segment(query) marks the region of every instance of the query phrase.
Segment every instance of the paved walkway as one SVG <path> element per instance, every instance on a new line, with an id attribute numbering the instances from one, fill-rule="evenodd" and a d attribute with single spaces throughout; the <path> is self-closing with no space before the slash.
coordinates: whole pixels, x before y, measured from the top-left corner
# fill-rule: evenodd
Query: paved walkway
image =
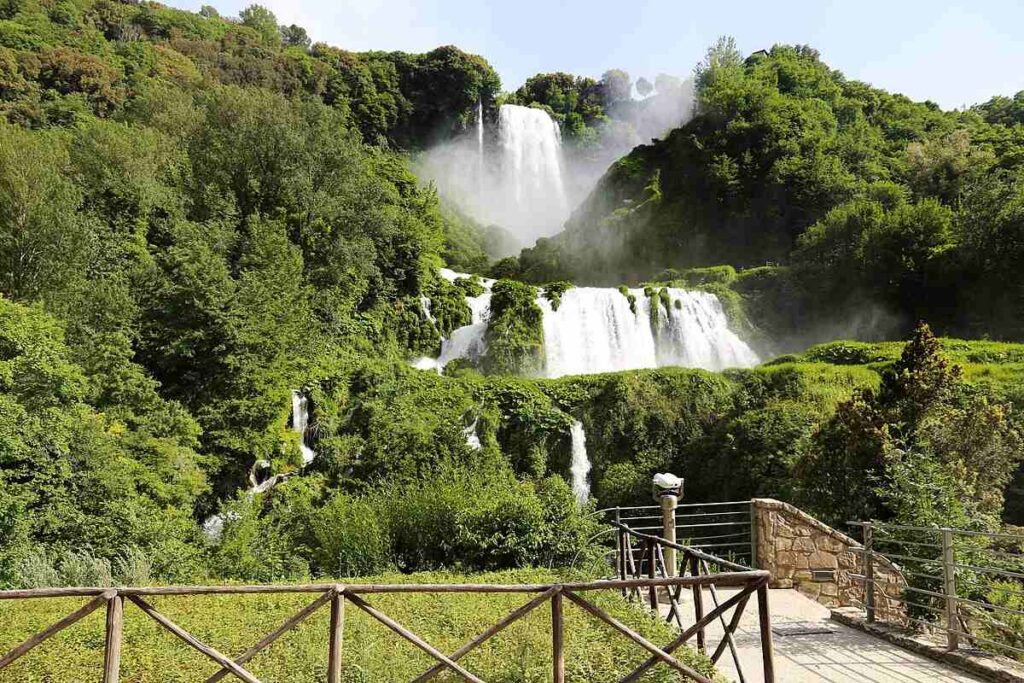
<path id="1" fill-rule="evenodd" d="M 771 590 L 769 599 L 774 627 L 783 623 L 808 622 L 831 629 L 832 633 L 808 635 L 774 635 L 776 680 L 783 683 L 825 682 L 830 683 L 902 683 L 973 682 L 982 680 L 951 667 L 908 651 L 882 640 L 829 620 L 829 609 L 794 590 Z M 752 597 L 747 606 L 735 637 L 739 657 L 747 681 L 761 681 L 762 667 L 756 600 Z M 727 649 L 718 663 L 719 670 L 731 681 L 740 681 L 732 656 Z M 713 649 L 721 639 L 722 625 L 716 621 L 708 630 L 708 646 Z M 688 590 L 683 599 L 684 623 L 693 624 L 692 595 Z M 720 603 L 735 593 L 736 589 L 722 589 L 717 592 Z M 710 594 L 705 590 L 703 600 L 706 612 L 714 607 Z M 669 607 L 662 605 L 663 614 L 667 614 Z"/>

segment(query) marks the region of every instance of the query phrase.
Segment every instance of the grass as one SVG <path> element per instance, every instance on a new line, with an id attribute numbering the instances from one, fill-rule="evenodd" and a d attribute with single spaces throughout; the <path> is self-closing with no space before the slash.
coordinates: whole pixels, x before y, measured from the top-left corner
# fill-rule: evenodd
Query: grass
<path id="1" fill-rule="evenodd" d="M 944 337 L 941 342 L 950 361 L 962 367 L 965 381 L 991 389 L 997 399 L 1012 404 L 1017 410 L 1024 409 L 1024 344 L 979 340 L 966 340 Z M 801 354 L 782 356 L 767 363 L 762 369 L 785 367 L 800 367 L 807 372 L 812 367 L 824 368 L 829 366 L 867 371 L 879 375 L 900 357 L 904 344 L 900 342 L 884 342 L 872 343 L 853 341 L 834 341 L 811 347 Z"/>
<path id="2" fill-rule="evenodd" d="M 152 598 L 151 604 L 188 631 L 225 654 L 236 656 L 317 596 L 308 594 L 169 597 Z M 533 596 L 508 594 L 385 594 L 368 596 L 366 600 L 448 654 Z M 202 681 L 219 667 L 179 641 L 132 605 L 126 603 L 121 678 L 124 682 L 170 683 Z M 0 672 L 0 683 L 68 683 L 101 679 L 104 638 L 104 617 L 102 608 Z M 551 674 L 550 609 L 545 603 L 467 656 L 461 663 L 491 683 L 548 681 Z M 343 680 L 348 682 L 409 681 L 430 667 L 433 660 L 350 604 L 345 612 Z M 615 681 L 646 658 L 646 652 L 565 600 L 565 619 L 567 679 L 581 681 Z M 262 681 L 325 682 L 329 607 L 325 608 L 252 660 L 247 668 Z M 77 608 L 86 599 L 0 601 L 0 654 Z M 547 583 L 560 581 L 558 573 L 546 570 L 522 570 L 469 576 L 438 573 L 376 577 L 358 582 L 393 583 Z M 670 627 L 610 592 L 590 593 L 586 597 L 655 643 L 665 644 L 674 637 Z M 680 650 L 677 656 L 705 673 L 713 671 L 707 659 L 692 650 Z M 659 664 L 643 681 L 673 681 L 679 678 Z M 433 680 L 454 681 L 459 678 L 444 673 Z"/>

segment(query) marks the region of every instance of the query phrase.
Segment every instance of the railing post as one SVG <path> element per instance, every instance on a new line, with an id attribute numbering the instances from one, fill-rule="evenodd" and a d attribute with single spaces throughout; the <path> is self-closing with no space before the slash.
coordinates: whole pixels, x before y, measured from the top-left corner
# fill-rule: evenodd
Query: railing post
<path id="1" fill-rule="evenodd" d="M 949 650 L 957 650 L 959 642 L 959 631 L 956 580 L 955 556 L 953 544 L 953 531 L 949 529 L 942 529 L 942 536 L 944 594 L 946 598 L 947 643 Z"/>
<path id="2" fill-rule="evenodd" d="M 626 574 L 625 541 L 624 537 L 625 533 L 619 526 L 616 526 L 616 568 L 619 579 L 626 579 Z M 617 525 L 621 525 L 621 509 L 617 506 L 614 510 L 614 520 Z M 621 588 L 622 597 L 626 597 L 628 592 L 626 588 Z"/>
<path id="3" fill-rule="evenodd" d="M 329 639 L 328 683 L 341 683 L 341 671 L 344 621 L 344 596 L 342 587 L 338 586 L 332 591 L 331 602 Z"/>
<path id="4" fill-rule="evenodd" d="M 553 672 L 553 683 L 564 683 L 565 674 L 564 639 L 563 626 L 562 594 L 559 590 L 551 597 L 552 621 Z"/>
<path id="5" fill-rule="evenodd" d="M 106 610 L 104 665 L 103 683 L 119 683 L 120 658 L 121 654 L 123 622 L 123 599 L 120 594 L 116 594 L 107 601 Z"/>
<path id="6" fill-rule="evenodd" d="M 756 569 L 758 566 L 758 559 L 757 555 L 758 547 L 758 536 L 757 511 L 754 499 L 750 500 L 750 525 L 750 567 Z"/>
<path id="7" fill-rule="evenodd" d="M 873 542 L 873 529 L 871 523 L 866 523 L 863 528 L 863 533 L 865 590 L 866 619 L 870 624 L 876 620 L 876 599 L 874 569 Z"/>
<path id="8" fill-rule="evenodd" d="M 758 587 L 757 594 L 763 668 L 763 683 L 775 683 L 774 666 L 774 658 L 773 639 L 770 620 L 769 594 L 767 581 Z"/>
<path id="9" fill-rule="evenodd" d="M 656 560 L 657 550 L 657 543 L 653 539 L 647 541 L 648 547 L 648 576 L 651 580 L 657 578 L 656 574 L 657 568 Z M 658 602 L 657 589 L 653 584 L 649 586 L 649 600 L 650 608 L 656 615 L 658 611 Z"/>
<path id="10" fill-rule="evenodd" d="M 703 591 L 702 587 L 699 583 L 695 583 L 692 588 L 693 596 L 695 623 L 699 623 L 704 618 L 703 599 Z M 697 632 L 697 641 L 699 652 L 706 653 L 706 644 L 705 631 L 702 626 Z M 699 577 L 701 574 L 701 568 L 699 558 L 695 555 L 690 558 L 691 572 L 694 577 Z"/>

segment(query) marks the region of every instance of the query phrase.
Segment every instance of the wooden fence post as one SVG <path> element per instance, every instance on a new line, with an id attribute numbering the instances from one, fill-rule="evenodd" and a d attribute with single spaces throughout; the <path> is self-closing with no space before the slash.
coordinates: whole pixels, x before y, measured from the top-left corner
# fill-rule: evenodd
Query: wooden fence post
<path id="1" fill-rule="evenodd" d="M 103 683 L 119 683 L 119 677 L 123 622 L 123 596 L 116 594 L 107 601 L 106 612 L 104 663 Z"/>
<path id="2" fill-rule="evenodd" d="M 656 563 L 657 545 L 656 541 L 652 539 L 648 541 L 648 577 L 652 579 L 656 578 L 657 567 Z M 653 584 L 649 588 L 649 600 L 650 608 L 656 615 L 658 612 L 658 602 L 657 589 Z"/>
<path id="3" fill-rule="evenodd" d="M 328 683 L 341 683 L 341 672 L 343 637 L 344 619 L 344 589 L 341 585 L 334 589 L 331 599 L 329 642 Z"/>
<path id="4" fill-rule="evenodd" d="M 703 599 L 703 593 L 701 585 L 695 583 L 692 589 L 694 606 L 695 621 L 699 622 L 704 618 Z M 702 653 L 706 653 L 706 642 L 705 631 L 702 626 L 697 633 L 697 640 L 698 648 Z M 699 577 L 701 574 L 701 567 L 699 559 L 695 554 L 690 559 L 693 577 Z"/>
<path id="5" fill-rule="evenodd" d="M 763 665 L 763 683 L 775 683 L 773 638 L 770 620 L 769 593 L 767 581 L 757 588 L 758 611 Z"/>
<path id="6" fill-rule="evenodd" d="M 562 601 L 563 596 L 560 590 L 551 597 L 552 617 L 553 675 L 553 683 L 565 683 L 564 631 Z"/>

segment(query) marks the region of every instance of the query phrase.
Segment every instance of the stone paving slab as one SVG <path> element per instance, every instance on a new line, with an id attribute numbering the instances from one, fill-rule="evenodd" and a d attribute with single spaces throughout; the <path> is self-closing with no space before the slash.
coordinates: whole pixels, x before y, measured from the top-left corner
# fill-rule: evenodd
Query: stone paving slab
<path id="1" fill-rule="evenodd" d="M 830 620 L 830 610 L 793 589 L 775 589 L 768 592 L 773 623 L 816 622 L 828 625 L 834 632 L 825 634 L 774 637 L 776 680 L 780 683 L 904 683 L 975 682 L 983 680 L 953 667 L 930 659 L 868 634 Z M 761 681 L 762 665 L 756 602 L 752 596 L 745 611 L 736 635 L 737 652 L 748 682 Z M 736 668 L 728 650 L 719 661 L 719 669 L 730 681 L 739 681 Z M 693 623 L 692 594 L 686 591 L 683 598 L 684 623 Z M 716 622 L 708 631 L 708 644 L 712 649 L 720 640 L 724 629 Z M 722 589 L 717 592 L 720 603 L 735 593 L 738 589 Z M 703 597 L 706 612 L 714 606 L 709 591 L 705 591 Z M 668 605 L 661 605 L 663 614 L 668 614 Z"/>

